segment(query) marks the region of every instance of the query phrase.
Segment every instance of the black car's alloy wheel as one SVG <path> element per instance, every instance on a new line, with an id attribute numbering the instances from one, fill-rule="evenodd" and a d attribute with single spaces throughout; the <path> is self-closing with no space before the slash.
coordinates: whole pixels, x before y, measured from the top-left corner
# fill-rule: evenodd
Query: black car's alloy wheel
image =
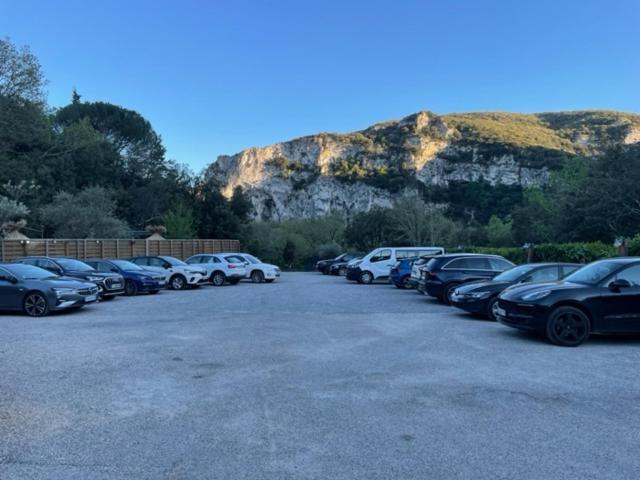
<path id="1" fill-rule="evenodd" d="M 186 288 L 187 286 L 186 278 L 181 275 L 175 275 L 171 278 L 170 282 L 171 288 L 175 290 L 182 290 Z"/>
<path id="2" fill-rule="evenodd" d="M 137 294 L 137 288 L 136 283 L 130 280 L 125 281 L 125 295 L 128 296 L 133 296 Z"/>
<path id="3" fill-rule="evenodd" d="M 347 268 L 345 267 L 340 267 L 338 271 L 338 275 L 341 276 L 346 276 L 347 274 Z"/>
<path id="4" fill-rule="evenodd" d="M 223 272 L 215 272 L 214 273 L 211 278 L 211 283 L 215 286 L 220 286 L 224 285 L 226 278 Z"/>
<path id="5" fill-rule="evenodd" d="M 492 320 L 497 321 L 497 311 L 499 307 L 498 303 L 499 301 L 497 297 L 495 297 L 488 302 L 487 311 L 487 317 Z"/>
<path id="6" fill-rule="evenodd" d="M 584 342 L 588 337 L 590 332 L 590 322 L 588 316 L 583 312 L 575 307 L 560 307 L 551 312 L 547 324 L 546 332 L 548 340 L 556 345 L 565 346 L 577 346 Z"/>
<path id="7" fill-rule="evenodd" d="M 47 301 L 45 297 L 41 293 L 35 292 L 27 295 L 24 301 L 23 308 L 26 315 L 33 317 L 38 317 L 43 316 L 47 314 L 49 309 Z"/>
<path id="8" fill-rule="evenodd" d="M 460 285 L 456 284 L 452 284 L 454 285 L 449 285 L 445 287 L 444 293 L 442 299 L 442 300 L 445 304 L 450 305 L 452 300 L 452 297 L 455 291 L 455 289 Z"/>
<path id="9" fill-rule="evenodd" d="M 264 275 L 261 271 L 257 270 L 252 272 L 250 277 L 252 282 L 255 283 L 263 283 L 264 281 Z"/>

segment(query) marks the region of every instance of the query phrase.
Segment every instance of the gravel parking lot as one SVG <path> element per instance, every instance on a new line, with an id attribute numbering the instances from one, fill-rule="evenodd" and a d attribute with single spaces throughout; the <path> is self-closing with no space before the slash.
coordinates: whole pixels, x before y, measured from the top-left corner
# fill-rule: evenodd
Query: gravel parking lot
<path id="1" fill-rule="evenodd" d="M 640 478 L 640 338 L 595 338 L 577 349 L 554 347 L 529 335 L 457 312 L 410 291 L 402 291 L 385 284 L 365 286 L 311 273 L 285 273 L 279 282 L 269 285 L 248 284 L 119 299 L 95 305 L 76 313 L 36 319 L 7 315 L 0 317 L 0 479 L 369 479 L 606 479 Z"/>

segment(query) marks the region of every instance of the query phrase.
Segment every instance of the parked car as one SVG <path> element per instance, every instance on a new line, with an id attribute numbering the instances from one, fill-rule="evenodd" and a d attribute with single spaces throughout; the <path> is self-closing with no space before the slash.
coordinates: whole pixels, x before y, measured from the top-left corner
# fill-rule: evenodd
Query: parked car
<path id="1" fill-rule="evenodd" d="M 254 283 L 272 283 L 275 279 L 280 277 L 281 273 L 281 269 L 275 265 L 265 263 L 256 257 L 252 255 L 244 253 L 236 253 L 236 255 L 245 260 L 245 264 L 247 269 L 247 277 Z"/>
<path id="2" fill-rule="evenodd" d="M 327 259 L 321 260 L 316 263 L 316 269 L 323 274 L 326 275 L 330 274 L 330 269 L 333 264 L 342 262 L 346 263 L 355 258 L 363 256 L 363 252 L 346 252 L 332 259 Z"/>
<path id="3" fill-rule="evenodd" d="M 91 259 L 84 262 L 101 272 L 110 272 L 120 274 L 125 280 L 124 293 L 127 296 L 133 296 L 139 293 L 143 293 L 156 294 L 161 289 L 166 287 L 167 283 L 164 275 L 154 271 L 146 269 L 127 260 L 115 259 Z"/>
<path id="4" fill-rule="evenodd" d="M 421 269 L 433 258 L 439 255 L 424 255 L 415 260 L 412 266 L 411 271 L 409 282 L 411 288 L 417 288 L 421 277 Z M 424 293 L 423 291 L 418 293 Z"/>
<path id="5" fill-rule="evenodd" d="M 577 270 L 559 282 L 515 286 L 506 290 L 500 295 L 496 314 L 499 322 L 510 327 L 542 333 L 553 344 L 564 346 L 576 346 L 581 344 L 593 333 L 640 333 L 640 257 L 627 257 L 596 261 Z"/>
<path id="6" fill-rule="evenodd" d="M 428 295 L 437 298 L 448 305 L 456 288 L 463 284 L 474 281 L 491 279 L 498 274 L 514 267 L 513 263 L 500 256 L 494 255 L 461 253 L 442 255 L 432 258 L 422 269 L 418 289 Z"/>
<path id="7" fill-rule="evenodd" d="M 216 286 L 222 286 L 226 282 L 234 285 L 247 275 L 246 261 L 241 257 L 234 253 L 220 253 L 218 254 L 207 254 L 195 255 L 187 259 L 186 263 L 190 265 L 196 265 L 206 270 L 206 279 Z"/>
<path id="8" fill-rule="evenodd" d="M 416 257 L 410 257 L 399 261 L 391 270 L 389 280 L 390 278 L 390 283 L 394 284 L 398 288 L 405 289 L 414 288 L 410 281 L 411 279 L 411 273 L 413 265 L 420 258 Z"/>
<path id="9" fill-rule="evenodd" d="M 110 300 L 120 295 L 124 294 L 124 279 L 120 274 L 109 272 L 100 272 L 80 260 L 64 257 L 31 256 L 16 259 L 15 262 L 39 267 L 59 276 L 70 277 L 94 283 L 98 287 L 99 293 L 99 298 L 103 300 Z"/>
<path id="10" fill-rule="evenodd" d="M 444 253 L 444 249 L 437 247 L 384 247 L 375 249 L 367 254 L 359 261 L 351 265 L 347 270 L 347 280 L 356 281 L 360 283 L 369 284 L 378 279 L 385 279 L 389 277 L 391 269 L 398 261 L 406 258 L 424 255 L 440 254 Z"/>
<path id="11" fill-rule="evenodd" d="M 537 283 L 558 281 L 582 266 L 581 264 L 556 263 L 533 263 L 514 267 L 499 274 L 491 280 L 465 284 L 455 289 L 451 299 L 452 305 L 470 313 L 483 315 L 496 321 L 496 311 L 498 307 L 498 297 L 506 288 L 516 285 L 527 283 Z"/>
<path id="12" fill-rule="evenodd" d="M 352 259 L 347 261 L 342 261 L 334 263 L 330 266 L 329 271 L 330 275 L 339 276 L 346 276 L 349 266 L 361 260 L 363 256 L 357 256 Z"/>
<path id="13" fill-rule="evenodd" d="M 17 263 L 0 265 L 0 310 L 7 311 L 23 311 L 27 316 L 37 317 L 44 316 L 53 311 L 57 311 L 77 309 L 94 302 L 98 299 L 98 287 L 93 283 L 70 278 L 64 278 L 53 274 L 49 271 L 32 265 Z"/>
<path id="14" fill-rule="evenodd" d="M 171 289 L 178 290 L 183 290 L 190 287 L 194 288 L 207 281 L 206 274 L 206 270 L 200 266 L 190 265 L 172 256 L 140 256 L 131 258 L 130 257 L 129 261 L 146 269 L 161 273 L 165 276 L 165 280 Z"/>

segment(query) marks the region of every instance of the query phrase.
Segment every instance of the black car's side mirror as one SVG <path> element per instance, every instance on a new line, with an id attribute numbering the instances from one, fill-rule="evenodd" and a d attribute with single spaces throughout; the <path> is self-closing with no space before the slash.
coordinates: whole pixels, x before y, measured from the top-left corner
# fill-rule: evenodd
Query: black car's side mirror
<path id="1" fill-rule="evenodd" d="M 609 288 L 614 291 L 618 291 L 621 289 L 626 288 L 630 288 L 631 284 L 628 280 L 624 279 L 615 279 L 609 284 Z"/>

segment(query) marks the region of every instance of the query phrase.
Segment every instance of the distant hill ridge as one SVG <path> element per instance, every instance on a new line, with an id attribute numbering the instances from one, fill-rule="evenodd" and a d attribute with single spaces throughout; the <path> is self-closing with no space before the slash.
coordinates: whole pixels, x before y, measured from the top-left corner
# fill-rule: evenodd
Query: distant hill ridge
<path id="1" fill-rule="evenodd" d="M 231 156 L 221 156 L 207 169 L 207 175 L 214 177 L 222 184 L 225 195 L 230 196 L 236 186 L 242 187 L 251 199 L 257 218 L 278 219 L 309 217 L 340 211 L 348 215 L 378 206 L 390 206 L 397 195 L 423 186 L 446 186 L 452 182 L 470 182 L 485 181 L 493 185 L 543 186 L 548 181 L 551 172 L 572 156 L 594 156 L 615 145 L 627 145 L 640 142 L 640 115 L 614 111 L 580 111 L 527 114 L 495 112 L 459 113 L 440 115 L 424 111 L 396 120 L 379 123 L 360 131 L 345 134 L 319 133 L 264 147 L 250 148 Z"/>

